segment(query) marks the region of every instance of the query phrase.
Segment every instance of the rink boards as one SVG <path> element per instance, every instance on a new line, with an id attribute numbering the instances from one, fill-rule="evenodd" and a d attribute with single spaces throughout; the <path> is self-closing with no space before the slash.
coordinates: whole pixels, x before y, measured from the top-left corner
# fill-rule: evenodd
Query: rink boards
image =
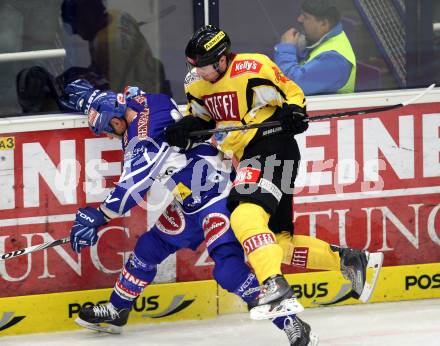
<path id="1" fill-rule="evenodd" d="M 235 296 L 224 291 L 212 280 L 203 281 L 150 285 L 137 301 L 129 319 L 129 324 L 168 322 L 183 320 L 196 320 L 213 318 L 220 314 L 242 312 L 246 311 L 245 305 Z M 0 335 L 10 335 L 80 329 L 74 322 L 80 307 L 89 304 L 106 303 L 112 289 L 92 290 L 0 298 Z M 387 267 L 383 268 L 375 291 L 370 302 L 383 302 L 435 298 L 440 298 L 440 263 Z M 344 298 L 344 293 L 349 286 L 348 282 L 344 280 L 339 272 L 316 272 L 310 273 L 287 275 L 288 279 L 301 303 L 307 308 L 329 305 L 338 305 L 355 304 L 358 302 L 350 298 Z"/>
<path id="2" fill-rule="evenodd" d="M 440 87 L 416 103 L 396 110 L 355 117 L 312 122 L 308 131 L 296 137 L 302 153 L 302 160 L 296 184 L 294 213 L 296 234 L 309 235 L 337 245 L 384 252 L 385 266 L 372 302 L 411 299 L 440 298 L 440 103 Z M 78 115 L 59 114 L 0 119 L 0 253 L 67 237 L 77 209 L 86 205 L 98 206 L 117 181 L 122 169 L 120 142 L 95 136 L 88 130 L 86 118 Z M 127 215 L 100 229 L 98 244 L 78 255 L 66 244 L 0 263 L 0 335 L 18 334 L 75 329 L 74 320 L 80 305 L 106 301 L 117 277 L 140 235 L 154 222 L 158 201 L 153 201 L 147 208 L 141 203 Z M 155 281 L 161 284 L 151 286 L 139 300 L 130 318 L 130 323 L 150 323 L 188 319 L 203 319 L 230 312 L 245 311 L 244 305 L 232 295 L 225 294 L 212 280 L 213 263 L 202 245 L 197 251 L 182 250 L 171 256 L 159 266 Z M 296 294 L 306 307 L 352 304 L 357 303 L 346 296 L 348 286 L 339 273 L 321 272 L 290 275 L 289 279 Z M 417 90 L 396 91 L 308 98 L 308 109 L 311 116 L 361 108 L 397 104 L 419 94 Z M 286 274 L 299 269 L 289 266 L 283 269 Z"/>

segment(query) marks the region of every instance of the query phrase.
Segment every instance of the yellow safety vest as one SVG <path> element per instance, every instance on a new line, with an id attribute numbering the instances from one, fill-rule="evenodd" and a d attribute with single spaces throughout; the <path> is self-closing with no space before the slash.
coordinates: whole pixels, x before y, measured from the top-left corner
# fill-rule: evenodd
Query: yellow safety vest
<path id="1" fill-rule="evenodd" d="M 312 50 L 308 58 L 301 62 L 301 66 L 314 58 L 320 54 L 324 52 L 331 51 L 336 51 L 347 59 L 352 65 L 350 76 L 345 85 L 340 88 L 336 93 L 350 93 L 354 92 L 355 87 L 356 71 L 356 58 L 350 42 L 347 37 L 344 31 L 337 35 L 330 38 L 322 43 Z"/>

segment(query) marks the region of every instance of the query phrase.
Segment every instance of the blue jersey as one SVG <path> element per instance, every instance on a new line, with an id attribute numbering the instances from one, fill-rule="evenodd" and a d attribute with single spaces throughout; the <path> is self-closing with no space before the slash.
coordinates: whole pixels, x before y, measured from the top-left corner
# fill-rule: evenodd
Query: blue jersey
<path id="1" fill-rule="evenodd" d="M 137 88 L 133 88 L 126 98 L 127 106 L 137 111 L 137 115 L 128 128 L 123 137 L 124 162 L 123 171 L 116 186 L 101 205 L 102 211 L 112 218 L 122 215 L 139 203 L 143 203 L 146 193 L 156 191 L 152 188 L 154 184 L 161 184 L 173 194 L 185 213 L 195 213 L 211 205 L 228 195 L 230 186 L 230 177 L 231 167 L 230 162 L 222 160 L 220 152 L 209 143 L 200 143 L 190 150 L 184 152 L 168 144 L 164 137 L 164 129 L 181 117 L 173 100 L 163 94 L 147 94 L 142 92 Z"/>

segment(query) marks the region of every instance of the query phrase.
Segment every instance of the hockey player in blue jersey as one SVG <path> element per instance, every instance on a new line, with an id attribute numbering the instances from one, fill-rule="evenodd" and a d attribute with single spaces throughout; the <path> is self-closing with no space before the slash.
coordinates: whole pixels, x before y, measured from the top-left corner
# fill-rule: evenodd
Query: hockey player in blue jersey
<path id="1" fill-rule="evenodd" d="M 183 248 L 196 249 L 202 242 L 206 242 L 208 252 L 215 264 L 213 275 L 221 287 L 241 297 L 245 302 L 250 303 L 260 291 L 258 281 L 245 262 L 242 248 L 231 229 L 229 219 L 230 214 L 226 206 L 226 198 L 230 189 L 230 169 L 221 158 L 217 149 L 208 143 L 197 143 L 185 152 L 169 146 L 164 137 L 164 128 L 182 118 L 173 100 L 162 94 L 146 94 L 136 87 L 127 87 L 123 95 L 95 90 L 87 81 L 79 80 L 67 85 L 64 103 L 68 108 L 88 114 L 90 127 L 95 134 L 108 133 L 121 136 L 124 153 L 124 167 L 119 181 L 103 203 L 98 208 L 86 207 L 78 210 L 71 232 L 71 244 L 74 251 L 79 253 L 82 248 L 94 245 L 98 238 L 97 230 L 114 218 L 122 215 L 144 199 L 147 192 L 154 193 L 154 184 L 161 184 L 174 194 L 174 199 L 153 227 L 139 238 L 115 285 L 108 304 L 82 308 L 75 322 L 86 328 L 113 333 L 120 333 L 127 320 L 134 301 L 154 279 L 157 271 L 157 265 L 170 255 Z M 273 316 L 273 323 L 285 332 L 291 345 L 317 345 L 317 337 L 312 334 L 308 324 L 292 314 L 288 316 Z M 302 308 L 298 302 L 298 311 Z"/>

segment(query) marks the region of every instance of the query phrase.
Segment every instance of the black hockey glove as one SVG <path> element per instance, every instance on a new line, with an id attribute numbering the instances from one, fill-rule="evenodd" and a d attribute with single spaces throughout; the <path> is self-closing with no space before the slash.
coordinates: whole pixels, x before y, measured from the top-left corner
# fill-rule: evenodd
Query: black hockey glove
<path id="1" fill-rule="evenodd" d="M 296 135 L 304 132 L 308 129 L 309 125 L 308 121 L 309 119 L 308 115 L 307 115 L 305 107 L 303 108 L 296 105 L 290 104 L 284 104 L 279 114 L 278 120 L 279 120 L 284 131 Z"/>
<path id="2" fill-rule="evenodd" d="M 201 119 L 194 116 L 184 116 L 183 118 L 175 123 L 168 126 L 165 130 L 165 138 L 169 145 L 178 147 L 187 150 L 191 148 L 194 143 L 204 141 L 210 138 L 210 135 L 195 137 L 189 137 L 190 132 L 200 130 L 206 129 L 210 129 L 215 127 L 215 123 L 213 121 L 207 122 Z"/>
<path id="3" fill-rule="evenodd" d="M 34 66 L 22 69 L 18 74 L 16 80 L 16 89 L 19 103 L 24 113 L 29 113 L 42 112 L 50 110 L 52 101 L 56 101 L 59 107 L 59 99 L 62 94 L 62 87 L 58 84 L 50 73 L 45 69 L 39 66 Z"/>

